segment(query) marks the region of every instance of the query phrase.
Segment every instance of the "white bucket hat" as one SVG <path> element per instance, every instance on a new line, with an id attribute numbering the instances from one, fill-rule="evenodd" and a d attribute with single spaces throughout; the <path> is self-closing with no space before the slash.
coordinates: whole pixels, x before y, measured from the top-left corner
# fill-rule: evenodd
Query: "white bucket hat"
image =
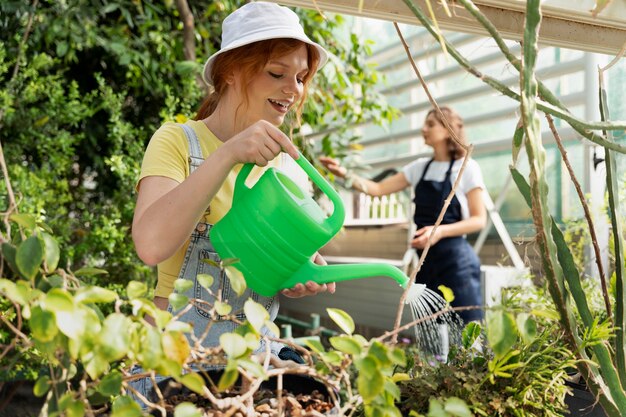
<path id="1" fill-rule="evenodd" d="M 221 49 L 209 57 L 204 66 L 203 79 L 207 84 L 212 85 L 211 69 L 216 57 L 225 52 L 254 42 L 271 39 L 286 38 L 296 39 L 315 47 L 319 53 L 320 59 L 318 67 L 322 67 L 328 59 L 328 52 L 322 47 L 308 38 L 299 22 L 299 17 L 289 8 L 272 3 L 264 2 L 252 2 L 244 5 L 225 18 L 222 24 L 222 36 Z"/>

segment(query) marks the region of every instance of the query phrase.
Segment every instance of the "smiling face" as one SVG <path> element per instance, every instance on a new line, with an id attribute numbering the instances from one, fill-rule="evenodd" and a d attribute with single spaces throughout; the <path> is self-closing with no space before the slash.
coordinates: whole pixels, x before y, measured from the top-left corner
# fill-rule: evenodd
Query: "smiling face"
<path id="1" fill-rule="evenodd" d="M 247 126 L 259 120 L 265 120 L 277 126 L 282 124 L 287 113 L 299 103 L 303 96 L 305 88 L 305 80 L 309 72 L 307 47 L 303 45 L 285 55 L 271 58 L 259 72 L 251 78 L 247 85 L 247 98 L 241 101 L 245 104 L 245 111 L 241 113 L 245 117 Z M 239 83 L 244 78 L 238 70 L 234 77 Z"/>

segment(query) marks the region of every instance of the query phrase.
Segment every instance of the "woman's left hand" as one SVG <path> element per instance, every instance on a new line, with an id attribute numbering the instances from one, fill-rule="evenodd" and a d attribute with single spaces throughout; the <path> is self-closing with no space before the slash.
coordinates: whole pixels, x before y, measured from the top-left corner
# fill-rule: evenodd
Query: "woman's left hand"
<path id="1" fill-rule="evenodd" d="M 411 242 L 411 247 L 419 249 L 423 249 L 425 248 L 435 226 L 425 226 L 417 230 Z M 435 245 L 442 237 L 442 228 L 440 225 L 436 230 L 436 231 L 432 238 L 431 246 Z"/>
<path id="2" fill-rule="evenodd" d="M 336 283 L 318 284 L 312 281 L 308 281 L 304 284 L 298 284 L 289 289 L 282 290 L 281 293 L 286 296 L 292 298 L 299 298 L 301 297 L 315 295 L 322 292 L 328 292 L 332 294 L 335 292 L 336 287 Z M 327 265 L 327 263 L 319 253 L 315 253 L 312 258 L 313 262 L 319 265 Z"/>

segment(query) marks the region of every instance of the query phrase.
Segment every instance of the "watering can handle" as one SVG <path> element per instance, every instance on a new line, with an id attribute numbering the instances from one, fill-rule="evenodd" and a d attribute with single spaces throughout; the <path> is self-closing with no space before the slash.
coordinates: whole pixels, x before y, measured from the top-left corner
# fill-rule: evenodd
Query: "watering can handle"
<path id="1" fill-rule="evenodd" d="M 330 184 L 308 160 L 299 152 L 299 158 L 294 161 L 302 168 L 311 179 L 331 201 L 333 205 L 333 212 L 331 216 L 326 219 L 326 221 L 330 226 L 331 230 L 339 230 L 343 225 L 345 218 L 345 210 L 341 198 L 334 188 Z"/>
<path id="2" fill-rule="evenodd" d="M 326 194 L 333 204 L 333 214 L 325 220 L 330 226 L 331 230 L 339 230 L 343 225 L 345 218 L 345 212 L 342 200 L 339 195 L 326 179 L 321 175 L 301 153 L 299 153 L 299 158 L 295 160 L 296 162 L 319 188 Z M 235 185 L 235 191 L 233 199 L 235 201 L 242 196 L 243 190 L 247 189 L 245 182 L 255 164 L 251 163 L 246 163 L 241 169 L 237 177 Z"/>
<path id="3" fill-rule="evenodd" d="M 234 191 L 233 202 L 242 197 L 244 190 L 248 188 L 245 184 L 245 182 L 255 164 L 251 163 L 245 163 L 241 169 L 236 179 Z"/>

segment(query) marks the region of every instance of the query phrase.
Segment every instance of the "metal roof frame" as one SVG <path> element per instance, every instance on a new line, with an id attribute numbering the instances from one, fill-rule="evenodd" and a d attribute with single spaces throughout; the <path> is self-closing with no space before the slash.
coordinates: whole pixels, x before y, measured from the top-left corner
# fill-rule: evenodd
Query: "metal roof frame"
<path id="1" fill-rule="evenodd" d="M 543 21 L 540 30 L 540 44 L 613 55 L 617 55 L 626 45 L 626 1 L 613 1 L 594 18 L 591 11 L 595 4 L 595 0 L 543 0 L 542 5 Z M 281 4 L 352 15 L 419 25 L 419 22 L 403 0 L 278 0 Z M 473 0 L 476 5 L 506 39 L 519 40 L 523 38 L 525 6 L 526 2 L 522 0 Z M 481 25 L 460 5 L 454 5 L 452 1 L 448 1 L 453 16 L 447 16 L 439 1 L 430 0 L 440 29 L 484 35 L 488 34 Z M 423 10 L 427 10 L 426 0 L 413 0 L 414 4 Z"/>

